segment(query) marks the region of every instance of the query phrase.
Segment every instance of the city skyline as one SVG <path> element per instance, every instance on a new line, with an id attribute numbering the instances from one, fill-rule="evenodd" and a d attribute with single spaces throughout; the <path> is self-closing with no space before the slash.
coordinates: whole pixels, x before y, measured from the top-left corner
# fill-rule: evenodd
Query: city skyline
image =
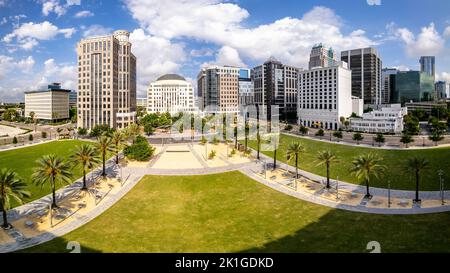
<path id="1" fill-rule="evenodd" d="M 307 69 L 311 47 L 322 42 L 332 47 L 339 56 L 342 50 L 373 46 L 380 52 L 384 67 L 419 70 L 419 59 L 423 54 L 436 56 L 436 80 L 450 80 L 449 54 L 450 30 L 450 16 L 444 12 L 450 4 L 445 1 L 436 1 L 432 4 L 415 1 L 377 2 L 362 0 L 353 0 L 351 11 L 337 1 L 291 1 L 278 5 L 270 2 L 242 1 L 224 2 L 212 0 L 173 4 L 155 0 L 149 1 L 132 0 L 102 3 L 81 0 L 61 1 L 0 1 L 0 102 L 23 101 L 23 92 L 37 89 L 51 82 L 61 82 L 64 88 L 76 90 L 76 42 L 86 37 L 111 33 L 118 29 L 128 29 L 137 60 L 137 97 L 144 97 L 149 84 L 165 73 L 176 73 L 182 75 L 196 87 L 196 76 L 202 65 L 210 64 L 243 66 L 250 68 L 261 65 L 272 55 L 285 64 Z M 425 16 L 412 20 L 410 15 L 420 11 Z M 209 16 L 207 11 L 220 12 L 228 16 Z M 402 5 L 406 8 L 398 9 Z"/>

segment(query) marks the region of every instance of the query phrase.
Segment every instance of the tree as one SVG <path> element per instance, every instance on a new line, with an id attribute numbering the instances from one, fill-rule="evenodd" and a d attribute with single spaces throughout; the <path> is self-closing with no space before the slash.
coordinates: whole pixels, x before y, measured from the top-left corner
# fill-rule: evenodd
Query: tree
<path id="1" fill-rule="evenodd" d="M 424 171 L 429 168 L 429 161 L 423 158 L 415 157 L 411 158 L 409 158 L 406 162 L 405 167 L 405 171 L 408 172 L 412 172 L 415 174 L 416 186 L 416 192 L 414 202 L 418 203 L 419 201 L 420 203 L 419 194 L 419 190 L 420 174 Z"/>
<path id="2" fill-rule="evenodd" d="M 439 144 L 437 143 L 445 138 L 443 137 L 441 132 L 437 130 L 433 132 L 429 137 L 430 140 L 434 142 L 436 146 Z"/>
<path id="3" fill-rule="evenodd" d="M 5 229 L 11 228 L 11 226 L 8 222 L 7 216 L 7 212 L 11 207 L 11 199 L 13 199 L 18 203 L 23 205 L 23 199 L 32 195 L 29 192 L 25 190 L 27 186 L 18 176 L 17 173 L 10 169 L 2 168 L 4 169 L 0 169 L 0 208 L 3 214 L 3 223 L 2 227 Z"/>
<path id="4" fill-rule="evenodd" d="M 102 158 L 102 173 L 101 175 L 105 177 L 106 175 L 106 160 L 107 152 L 108 152 L 112 150 L 112 139 L 106 135 L 103 135 L 97 139 L 96 148 L 98 153 L 100 153 Z"/>
<path id="5" fill-rule="evenodd" d="M 233 134 L 234 132 L 235 145 L 235 149 L 237 149 L 238 145 L 238 128 L 236 124 L 233 130 L 234 130 Z"/>
<path id="6" fill-rule="evenodd" d="M 353 166 L 350 171 L 354 176 L 365 181 L 366 185 L 366 195 L 365 197 L 370 199 L 372 196 L 369 191 L 369 187 L 370 183 L 373 178 L 378 178 L 385 173 L 386 166 L 381 164 L 383 160 L 382 158 L 373 153 L 369 153 L 355 158 L 352 162 Z"/>
<path id="7" fill-rule="evenodd" d="M 43 138 L 47 138 L 47 132 L 43 131 L 41 133 L 41 137 Z"/>
<path id="8" fill-rule="evenodd" d="M 324 136 L 324 130 L 322 129 L 320 129 L 316 132 L 315 136 L 317 136 L 321 138 Z"/>
<path id="9" fill-rule="evenodd" d="M 144 123 L 144 132 L 148 135 L 152 135 L 155 131 L 155 129 L 153 127 L 150 123 L 146 123 L 145 125 Z"/>
<path id="10" fill-rule="evenodd" d="M 330 170 L 331 164 L 336 163 L 340 162 L 339 161 L 336 155 L 331 151 L 320 151 L 317 158 L 318 162 L 317 166 L 325 165 L 326 166 L 327 180 L 326 188 L 329 189 L 330 187 Z"/>
<path id="11" fill-rule="evenodd" d="M 84 144 L 80 146 L 77 146 L 74 153 L 71 157 L 72 162 L 76 165 L 80 165 L 82 167 L 83 175 L 83 183 L 82 190 L 87 190 L 86 179 L 86 173 L 91 169 L 97 164 L 101 161 L 99 159 L 97 153 L 97 152 L 93 146 L 88 144 Z"/>
<path id="12" fill-rule="evenodd" d="M 72 166 L 61 157 L 54 154 L 46 155 L 36 161 L 38 165 L 34 170 L 32 176 L 32 180 L 38 185 L 43 186 L 50 183 L 52 190 L 52 208 L 57 208 L 56 197 L 55 190 L 56 192 L 56 184 L 70 184 L 72 176 Z"/>
<path id="13" fill-rule="evenodd" d="M 116 158 L 116 164 L 119 164 L 119 155 L 118 157 L 119 152 L 122 148 L 123 144 L 125 140 L 125 135 L 119 130 L 115 132 L 112 137 L 112 142 L 114 146 L 114 150 Z"/>
<path id="14" fill-rule="evenodd" d="M 299 154 L 305 151 L 305 148 L 300 143 L 296 142 L 297 143 L 292 143 L 288 146 L 287 151 L 287 156 L 290 158 L 295 158 L 296 175 L 296 179 L 298 179 L 298 158 Z"/>
<path id="15" fill-rule="evenodd" d="M 77 131 L 77 134 L 81 136 L 85 136 L 87 133 L 87 129 L 85 128 L 79 127 Z"/>
<path id="16" fill-rule="evenodd" d="M 419 133 L 420 132 L 419 119 L 416 117 L 412 115 L 406 115 L 404 118 L 404 132 L 411 135 L 415 135 Z"/>
<path id="17" fill-rule="evenodd" d="M 338 143 L 339 141 L 339 140 L 343 138 L 343 133 L 340 131 L 335 131 L 333 134 L 333 135 L 337 140 Z"/>
<path id="18" fill-rule="evenodd" d="M 34 124 L 34 131 L 36 132 L 35 117 L 35 112 L 31 111 L 29 114 L 31 120 Z"/>
<path id="19" fill-rule="evenodd" d="M 414 140 L 409 134 L 405 133 L 403 133 L 401 137 L 400 142 L 404 144 L 406 147 L 407 148 L 409 147 L 409 143 L 415 142 L 414 141 Z"/>
<path id="20" fill-rule="evenodd" d="M 354 133 L 352 139 L 357 142 L 357 146 L 358 145 L 360 144 L 360 140 L 361 142 L 364 138 L 361 133 L 357 132 L 358 133 Z"/>
<path id="21" fill-rule="evenodd" d="M 31 133 L 28 138 L 29 141 L 33 141 L 33 136 Z"/>
<path id="22" fill-rule="evenodd" d="M 127 137 L 127 138 L 131 139 L 134 144 L 135 141 L 137 136 L 139 136 L 141 132 L 138 124 L 132 123 L 125 129 L 125 133 Z"/>
<path id="23" fill-rule="evenodd" d="M 346 118 L 342 116 L 340 118 L 340 122 L 343 126 L 346 120 Z"/>
<path id="24" fill-rule="evenodd" d="M 385 143 L 385 138 L 383 134 L 381 133 L 377 133 L 375 137 L 374 136 L 374 141 L 378 143 L 379 145 L 380 148 L 381 146 L 381 144 Z"/>
<path id="25" fill-rule="evenodd" d="M 308 133 L 309 129 L 307 127 L 303 126 L 302 125 L 299 129 L 299 131 L 302 135 L 306 135 Z"/>
<path id="26" fill-rule="evenodd" d="M 72 123 L 76 123 L 77 121 L 77 108 L 70 108 L 69 113 L 69 119 L 70 119 Z"/>
<path id="27" fill-rule="evenodd" d="M 113 135 L 114 129 L 110 128 L 109 125 L 105 124 L 100 124 L 95 126 L 91 129 L 90 134 L 89 132 L 90 137 L 99 137 L 102 135 L 106 134 L 109 136 Z"/>
<path id="28" fill-rule="evenodd" d="M 17 144 L 18 142 L 18 140 L 16 136 L 14 136 L 12 142 L 13 144 Z"/>
<path id="29" fill-rule="evenodd" d="M 153 155 L 155 150 L 154 148 L 150 146 L 146 138 L 141 136 L 137 136 L 139 137 L 136 137 L 136 141 L 131 146 L 127 146 L 124 150 L 124 154 L 130 159 L 140 161 L 146 161 L 150 159 Z"/>

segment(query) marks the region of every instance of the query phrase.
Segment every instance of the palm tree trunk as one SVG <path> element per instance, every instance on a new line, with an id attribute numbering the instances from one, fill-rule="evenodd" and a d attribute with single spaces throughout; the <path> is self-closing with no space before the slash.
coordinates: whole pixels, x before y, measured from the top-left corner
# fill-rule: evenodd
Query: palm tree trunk
<path id="1" fill-rule="evenodd" d="M 116 164 L 119 164 L 119 158 L 118 154 L 119 150 L 118 152 L 118 146 L 116 146 Z"/>
<path id="2" fill-rule="evenodd" d="M 295 165 L 296 163 L 296 179 L 298 179 L 298 154 L 294 155 L 296 156 L 295 163 L 296 161 Z"/>
<path id="3" fill-rule="evenodd" d="M 369 179 L 366 179 L 366 196 L 364 197 L 369 198 L 371 197 L 369 190 Z"/>
<path id="4" fill-rule="evenodd" d="M 51 178 L 52 190 L 52 203 L 51 207 L 53 208 L 57 208 L 56 197 L 56 192 L 54 180 L 54 176 L 52 174 Z"/>
<path id="5" fill-rule="evenodd" d="M 259 161 L 260 157 L 260 140 L 259 133 L 258 133 L 257 148 L 257 158 Z"/>
<path id="6" fill-rule="evenodd" d="M 5 228 L 5 229 L 9 227 L 9 224 L 7 218 L 7 213 L 5 209 L 2 209 L 3 215 L 3 223 L 2 227 Z"/>
<path id="7" fill-rule="evenodd" d="M 328 162 L 326 165 L 327 169 L 327 183 L 326 188 L 329 189 L 330 187 L 330 169 L 329 171 L 330 167 Z"/>
<path id="8" fill-rule="evenodd" d="M 87 190 L 86 179 L 86 171 L 84 166 L 83 169 L 83 185 L 82 190 Z"/>
<path id="9" fill-rule="evenodd" d="M 276 168 L 276 159 L 277 149 L 275 149 L 274 152 L 274 163 L 273 170 L 277 169 Z"/>
<path id="10" fill-rule="evenodd" d="M 420 178 L 419 173 L 420 172 L 416 171 L 416 189 L 415 200 L 413 201 L 418 202 L 420 202 L 419 195 L 419 182 Z"/>
<path id="11" fill-rule="evenodd" d="M 102 156 L 103 167 L 102 170 L 102 176 L 106 176 L 105 163 L 105 153 L 103 153 Z"/>

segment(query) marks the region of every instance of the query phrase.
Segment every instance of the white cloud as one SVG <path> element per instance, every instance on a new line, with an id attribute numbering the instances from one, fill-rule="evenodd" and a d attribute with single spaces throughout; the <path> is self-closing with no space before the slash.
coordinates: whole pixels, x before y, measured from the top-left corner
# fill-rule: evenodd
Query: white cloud
<path id="1" fill-rule="evenodd" d="M 52 13 L 55 13 L 58 17 L 64 15 L 67 11 L 70 6 L 79 5 L 81 4 L 81 0 L 68 0 L 64 3 L 63 3 L 59 0 L 41 0 L 42 6 L 42 13 L 45 17 Z"/>
<path id="2" fill-rule="evenodd" d="M 387 26 L 390 35 L 394 38 L 396 38 L 404 42 L 405 46 L 405 50 L 406 54 L 410 57 L 415 57 L 427 55 L 439 55 L 444 51 L 445 47 L 445 40 L 439 33 L 436 29 L 434 23 L 430 23 L 430 25 L 422 28 L 420 33 L 416 35 L 411 31 L 407 28 L 398 28 L 392 23 Z"/>
<path id="3" fill-rule="evenodd" d="M 138 96 L 140 97 L 144 96 L 150 82 L 153 81 L 160 76 L 167 73 L 176 73 L 180 70 L 181 64 L 187 59 L 182 44 L 173 43 L 167 39 L 146 34 L 143 29 L 135 29 L 130 35 L 130 41 L 132 44 L 132 51 L 137 59 Z"/>
<path id="4" fill-rule="evenodd" d="M 202 66 L 217 65 L 221 66 L 226 65 L 234 66 L 239 67 L 246 67 L 246 66 L 242 61 L 237 50 L 231 47 L 227 46 L 223 46 L 218 52 L 216 55 L 215 61 L 203 64 Z"/>
<path id="5" fill-rule="evenodd" d="M 341 30 L 343 23 L 342 19 L 331 9 L 324 7 L 315 7 L 301 18 L 286 17 L 271 23 L 251 28 L 245 27 L 244 20 L 250 15 L 247 11 L 236 4 L 228 3 L 221 3 L 217 0 L 170 1 L 154 0 L 126 0 L 125 2 L 133 17 L 139 21 L 140 25 L 153 35 L 169 39 L 178 38 L 192 38 L 198 41 L 213 43 L 220 47 L 227 46 L 236 50 L 241 58 L 262 62 L 271 56 L 275 56 L 282 61 L 293 65 L 306 66 L 311 48 L 316 42 L 323 42 L 332 46 L 338 50 L 376 45 L 377 43 L 368 38 L 363 30 L 356 30 L 346 36 Z"/>
<path id="6" fill-rule="evenodd" d="M 20 73 L 29 73 L 33 67 L 35 63 L 35 62 L 32 56 L 28 56 L 27 58 L 19 60 L 16 61 L 15 59 L 9 56 L 1 55 L 0 56 L 0 80 L 2 79 L 9 73 L 15 74 L 19 72 Z"/>
<path id="7" fill-rule="evenodd" d="M 76 89 L 77 76 L 76 67 L 73 65 L 62 65 L 56 64 L 54 59 L 49 59 L 44 62 L 44 68 L 39 80 L 37 83 L 37 88 L 41 88 L 46 86 L 52 82 L 58 82 L 62 84 L 63 88 L 70 89 Z"/>
<path id="8" fill-rule="evenodd" d="M 450 84 L 450 73 L 448 72 L 440 72 L 442 73 L 437 73 L 436 76 L 436 80 L 439 81 L 445 81 Z"/>
<path id="9" fill-rule="evenodd" d="M 381 0 L 367 0 L 367 4 L 372 6 L 377 5 L 377 6 L 381 5 Z"/>
<path id="10" fill-rule="evenodd" d="M 202 48 L 200 49 L 194 49 L 190 51 L 190 55 L 193 57 L 204 57 L 213 56 L 215 51 L 209 48 Z"/>
<path id="11" fill-rule="evenodd" d="M 450 26 L 447 26 L 444 32 L 444 37 L 450 37 Z"/>
<path id="12" fill-rule="evenodd" d="M 1 21 L 0 20 L 0 25 L 3 25 L 7 23 L 8 21 L 6 17 L 3 17 Z"/>
<path id="13" fill-rule="evenodd" d="M 114 29 L 101 26 L 101 25 L 96 24 L 88 27 L 82 27 L 83 31 L 83 37 L 88 37 L 104 35 L 110 34 L 114 31 L 112 30 Z"/>
<path id="14" fill-rule="evenodd" d="M 76 28 L 69 28 L 59 29 L 58 27 L 47 21 L 41 23 L 35 23 L 31 22 L 22 24 L 21 26 L 13 30 L 13 32 L 8 34 L 4 36 L 3 41 L 7 43 L 11 43 L 15 38 L 20 47 L 27 50 L 31 49 L 38 44 L 38 40 L 49 40 L 55 38 L 59 34 L 63 34 L 64 38 L 69 38 L 76 32 Z"/>
<path id="15" fill-rule="evenodd" d="M 86 10 L 82 10 L 84 11 L 80 11 L 76 13 L 74 17 L 77 18 L 81 18 L 90 17 L 94 16 L 94 13 L 90 12 L 92 11 Z"/>

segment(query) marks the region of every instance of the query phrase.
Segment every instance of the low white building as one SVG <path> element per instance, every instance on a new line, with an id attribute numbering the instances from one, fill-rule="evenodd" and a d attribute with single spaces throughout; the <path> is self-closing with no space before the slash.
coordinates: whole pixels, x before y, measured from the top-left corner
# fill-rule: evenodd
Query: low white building
<path id="1" fill-rule="evenodd" d="M 174 114 L 181 112 L 193 112 L 197 111 L 194 98 L 194 91 L 191 83 L 185 80 L 185 78 L 175 74 L 167 74 L 159 78 L 149 86 L 147 94 L 147 112 L 152 113 L 161 112 L 159 113 L 167 112 Z"/>
<path id="2" fill-rule="evenodd" d="M 69 100 L 70 90 L 58 89 L 48 89 L 50 90 L 39 91 L 35 91 L 25 92 L 25 117 L 30 117 L 30 113 L 34 111 L 34 118 L 40 120 L 54 120 L 69 119 Z"/>
<path id="3" fill-rule="evenodd" d="M 147 109 L 147 98 L 136 98 L 136 105 L 137 107 L 141 107 Z"/>
<path id="4" fill-rule="evenodd" d="M 341 116 L 346 118 L 352 115 L 353 108 L 351 80 L 352 72 L 348 68 L 347 62 L 339 62 L 334 66 L 322 68 L 320 67 L 298 72 L 298 124 L 309 127 L 321 127 L 326 129 L 335 130 L 339 129 L 342 125 L 340 121 Z"/>
<path id="5" fill-rule="evenodd" d="M 350 118 L 350 130 L 355 131 L 370 133 L 380 133 L 399 134 L 404 130 L 403 123 L 403 118 L 407 113 L 407 108 L 403 107 L 399 104 L 394 104 L 389 107 L 384 107 L 379 110 L 375 110 L 364 114 L 359 118 Z"/>

